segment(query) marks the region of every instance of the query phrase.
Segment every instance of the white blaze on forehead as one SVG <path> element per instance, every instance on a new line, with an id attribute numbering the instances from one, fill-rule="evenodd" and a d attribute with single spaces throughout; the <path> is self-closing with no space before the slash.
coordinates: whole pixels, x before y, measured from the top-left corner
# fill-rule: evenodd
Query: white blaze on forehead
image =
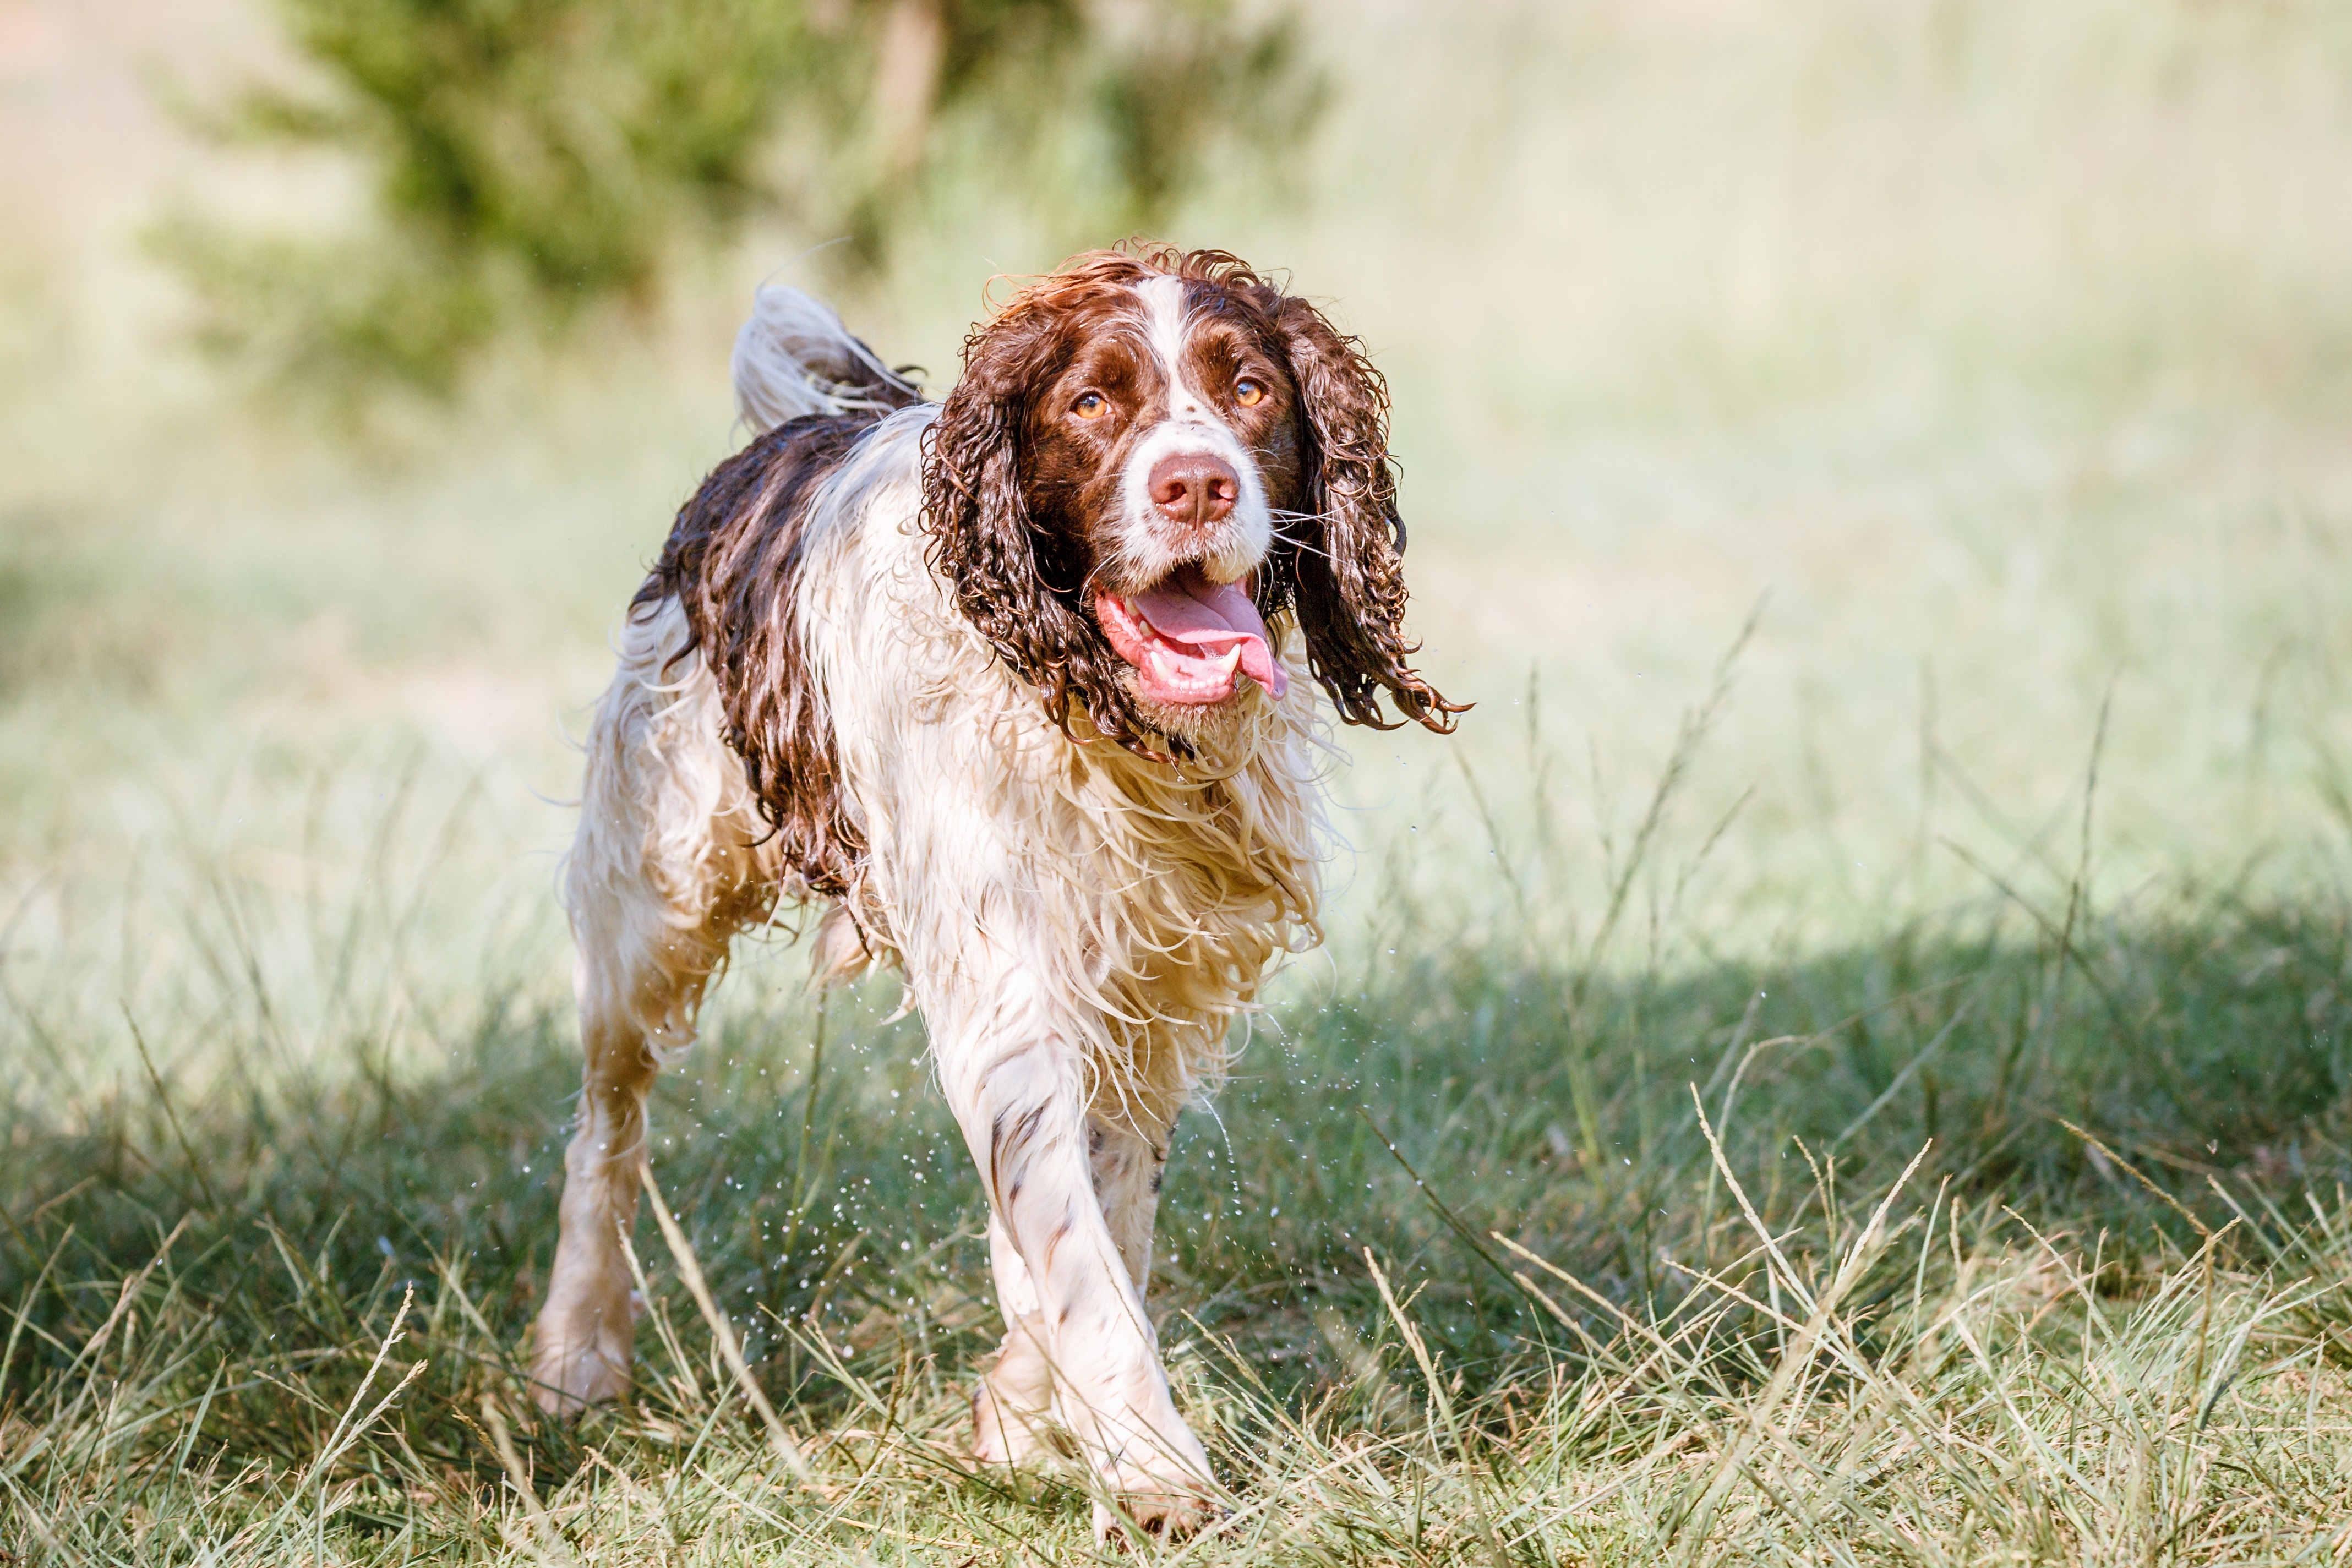
<path id="1" fill-rule="evenodd" d="M 1184 376 L 1183 366 L 1186 331 L 1185 285 L 1181 277 L 1155 277 L 1135 286 L 1144 303 L 1146 337 L 1169 390 L 1169 417 L 1193 422 L 1206 417 L 1208 412 Z"/>
<path id="2" fill-rule="evenodd" d="M 1167 389 L 1166 413 L 1144 431 L 1129 455 L 1121 484 L 1120 521 L 1113 549 L 1118 577 L 1139 585 L 1160 582 L 1181 566 L 1198 566 L 1213 584 L 1237 581 L 1263 560 L 1272 542 L 1272 519 L 1265 483 L 1255 455 L 1240 438 L 1223 413 L 1186 377 L 1184 367 L 1189 322 L 1183 279 L 1161 275 L 1133 286 L 1143 307 L 1143 334 Z M 1176 531 L 1157 511 L 1149 497 L 1150 473 L 1161 458 L 1192 452 L 1214 455 L 1234 471 L 1241 493 L 1224 522 L 1199 531 Z"/>

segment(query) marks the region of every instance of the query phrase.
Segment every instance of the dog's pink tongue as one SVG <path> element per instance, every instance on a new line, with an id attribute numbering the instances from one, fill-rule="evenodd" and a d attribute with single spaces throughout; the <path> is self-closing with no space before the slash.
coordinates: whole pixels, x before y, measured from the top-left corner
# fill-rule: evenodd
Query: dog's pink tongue
<path id="1" fill-rule="evenodd" d="M 1241 670 L 1278 699 L 1286 693 L 1288 678 L 1273 656 L 1265 622 L 1240 583 L 1214 584 L 1188 571 L 1133 597 L 1133 607 L 1164 640 L 1183 646 L 1202 661 L 1222 660 L 1238 647 Z"/>

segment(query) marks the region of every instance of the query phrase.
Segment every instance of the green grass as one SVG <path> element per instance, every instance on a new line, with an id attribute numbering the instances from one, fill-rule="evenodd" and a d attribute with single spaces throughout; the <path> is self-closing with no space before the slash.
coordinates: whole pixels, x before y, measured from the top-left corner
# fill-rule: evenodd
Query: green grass
<path id="1" fill-rule="evenodd" d="M 1194 1557 L 1318 1563 L 2335 1562 L 2352 1545 L 2352 573 L 2351 357 L 2352 33 L 2325 0 L 1643 5 L 1318 13 L 1312 37 L 1344 89 L 1285 209 L 1220 193 L 1177 231 L 1281 266 L 1365 333 L 1394 382 L 1419 630 L 1441 684 L 1480 703 L 1458 737 L 1347 735 L 1330 945 L 1283 978 L 1223 1095 L 1181 1127 L 1154 1292 L 1185 1410 L 1208 1437 L 1233 1513 Z M 173 302 L 130 243 L 135 195 L 284 204 L 338 188 L 227 174 L 88 114 L 79 71 L 137 69 L 94 46 L 0 93 L 49 150 L 0 254 L 0 1551 L 17 1563 L 1087 1561 L 1087 1499 L 1075 1476 L 970 1476 L 955 1458 L 972 1364 L 993 1342 L 974 1186 L 889 980 L 833 999 L 819 1082 L 799 953 L 748 947 L 655 1107 L 657 1178 L 761 1388 L 814 1470 L 804 1486 L 746 1402 L 658 1227 L 636 1234 L 651 1299 L 635 1405 L 563 1427 L 531 1414 L 515 1364 L 553 1238 L 554 1171 L 577 1070 L 552 882 L 578 763 L 563 742 L 611 667 L 604 638 L 675 504 L 728 444 L 723 354 L 748 284 L 815 236 L 768 235 L 572 357 L 509 348 L 456 413 L 387 408 L 357 441 L 289 406 L 257 407 L 173 349 Z M 987 274 L 1055 259 L 948 189 L 899 273 L 846 308 L 888 352 L 946 371 Z M 191 0 L 150 18 L 207 38 L 252 30 L 233 0 Z"/>
<path id="2" fill-rule="evenodd" d="M 1210 1437 L 1234 1512 L 1202 1560 L 1566 1562 L 1643 1557 L 2250 1561 L 2339 1551 L 2352 1309 L 2341 1296 L 2352 1239 L 2348 911 L 2179 887 L 2107 910 L 1959 910 L 1865 947 L 1658 972 L 1433 944 L 1290 986 L 1217 1106 L 1181 1128 L 1155 1289 L 1187 1411 Z M 389 1061 L 368 998 L 300 1044 L 257 956 L 215 1049 L 159 1057 L 62 1114 L 10 1113 L 0 1286 L 11 1325 L 0 1444 L 8 1552 L 58 1562 L 762 1558 L 891 1562 L 1087 1553 L 1085 1496 L 1073 1478 L 971 1476 L 955 1458 L 968 1368 L 993 1340 L 975 1183 L 886 982 L 833 1000 L 821 1080 L 811 1083 L 814 1013 L 785 962 L 754 959 L 694 1060 L 657 1091 L 655 1167 L 713 1294 L 814 1471 L 803 1487 L 762 1438 L 655 1226 L 639 1228 L 652 1301 L 635 1405 L 568 1427 L 531 1412 L 514 1360 L 552 1243 L 560 1117 L 576 1071 L 564 1016 L 491 964 L 439 1061 Z M 397 962 L 363 916 L 358 966 Z"/>

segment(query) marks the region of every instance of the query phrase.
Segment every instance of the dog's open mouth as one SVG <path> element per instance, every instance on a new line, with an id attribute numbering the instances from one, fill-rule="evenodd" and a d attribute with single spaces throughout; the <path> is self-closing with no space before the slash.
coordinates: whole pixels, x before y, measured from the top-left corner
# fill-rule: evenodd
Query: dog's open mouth
<path id="1" fill-rule="evenodd" d="M 1094 607 L 1114 651 L 1137 670 L 1139 693 L 1149 700 L 1173 706 L 1202 706 L 1223 702 L 1235 694 L 1237 676 L 1244 674 L 1277 699 L 1286 692 L 1287 677 L 1275 658 L 1265 624 L 1248 595 L 1247 578 L 1234 583 L 1214 584 L 1196 567 L 1187 566 L 1150 588 L 1125 596 L 1098 594 Z"/>

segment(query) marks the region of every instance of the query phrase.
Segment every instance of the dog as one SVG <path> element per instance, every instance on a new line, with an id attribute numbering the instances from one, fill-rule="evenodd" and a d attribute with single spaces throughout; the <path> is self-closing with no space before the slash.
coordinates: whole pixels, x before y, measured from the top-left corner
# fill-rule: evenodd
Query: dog
<path id="1" fill-rule="evenodd" d="M 755 437 L 715 469 L 683 509 L 618 633 L 619 668 L 589 731 L 582 817 L 563 877 L 586 1071 L 532 1364 L 543 1406 L 572 1411 L 626 1388 L 634 1322 L 623 1239 L 635 1219 L 652 1077 L 693 1042 L 698 1003 L 737 936 L 790 902 L 814 904 L 820 982 L 878 963 L 899 970 L 988 1197 L 990 1263 L 1007 1332 L 973 1392 L 971 1452 L 984 1463 L 1042 1461 L 1066 1439 L 1097 1475 L 1097 1532 L 1122 1510 L 1150 1531 L 1181 1535 L 1212 1516 L 1215 1490 L 1205 1450 L 1174 1408 L 1145 1301 L 1158 1197 L 1175 1117 L 1221 1078 L 1234 1020 L 1251 1010 L 1272 961 L 1317 943 L 1324 695 L 1345 723 L 1451 731 L 1460 711 L 1412 668 L 1385 384 L 1355 339 L 1227 253 L 1134 246 L 1084 255 L 1023 287 L 969 336 L 953 391 L 932 403 L 809 295 L 764 287 L 732 361 L 740 409 Z"/>

